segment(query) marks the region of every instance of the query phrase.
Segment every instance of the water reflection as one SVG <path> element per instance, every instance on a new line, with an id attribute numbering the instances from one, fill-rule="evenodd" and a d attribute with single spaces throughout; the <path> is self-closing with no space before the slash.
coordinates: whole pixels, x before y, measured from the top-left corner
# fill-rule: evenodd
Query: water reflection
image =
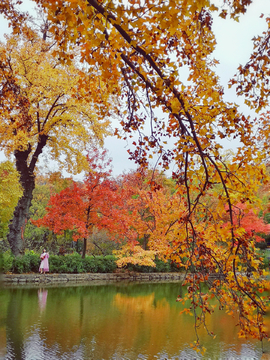
<path id="1" fill-rule="evenodd" d="M 21 359 L 25 359 L 24 352 L 23 326 L 21 314 L 23 310 L 22 301 L 23 293 L 22 289 L 18 291 L 12 291 L 8 305 L 6 313 L 6 344 L 8 356 L 8 359 L 13 360 Z"/>
<path id="2" fill-rule="evenodd" d="M 183 306 L 175 301 L 179 290 L 179 284 L 147 284 L 86 286 L 30 289 L 0 289 L 0 358 L 5 360 L 16 359 L 32 360 L 63 359 L 77 360 L 92 359 L 171 359 L 197 359 L 202 358 L 190 349 L 190 343 L 195 339 L 193 327 L 193 318 L 188 315 L 178 315 Z M 208 319 L 210 330 L 218 334 L 214 341 L 201 329 L 200 334 L 203 345 L 207 348 L 206 359 L 260 359 L 262 355 L 260 344 L 252 341 L 238 340 L 234 320 L 222 312 L 218 312 Z M 266 344 L 265 350 L 269 350 L 270 345 Z"/>
<path id="3" fill-rule="evenodd" d="M 41 288 L 38 291 L 38 300 L 40 311 L 43 312 L 45 310 L 46 306 L 48 291 L 47 289 Z"/>

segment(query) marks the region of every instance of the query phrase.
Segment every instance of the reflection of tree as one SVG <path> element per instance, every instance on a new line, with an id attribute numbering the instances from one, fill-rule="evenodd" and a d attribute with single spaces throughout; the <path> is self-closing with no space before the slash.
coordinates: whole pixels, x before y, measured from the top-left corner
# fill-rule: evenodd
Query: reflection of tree
<path id="1" fill-rule="evenodd" d="M 21 360 L 25 359 L 25 356 L 23 348 L 23 340 L 22 317 L 22 313 L 23 309 L 22 304 L 22 300 L 23 296 L 21 288 L 20 290 L 16 290 L 12 292 L 7 310 L 6 323 L 6 330 L 7 348 L 9 355 L 9 360 L 16 360 L 20 359 Z"/>
<path id="2" fill-rule="evenodd" d="M 84 306 L 83 297 L 84 296 L 80 295 L 80 327 L 82 326 L 84 315 Z"/>
<path id="3" fill-rule="evenodd" d="M 190 343 L 194 340 L 193 317 L 185 314 L 179 315 L 184 306 L 175 300 L 179 290 L 179 283 L 174 284 L 144 284 L 97 286 L 87 286 L 52 288 L 48 289 L 50 293 L 46 305 L 46 312 L 41 313 L 38 306 L 37 295 L 37 289 L 23 289 L 10 290 L 11 299 L 6 298 L 7 307 L 0 307 L 0 316 L 7 321 L 7 338 L 9 355 L 8 359 L 19 360 L 27 358 L 23 351 L 23 336 L 26 344 L 35 348 L 37 336 L 39 340 L 40 351 L 48 350 L 52 354 L 56 354 L 55 358 L 62 359 L 64 355 L 77 359 L 75 352 L 80 348 L 84 359 L 138 359 L 140 354 L 146 354 L 147 359 L 152 359 L 166 353 L 167 358 L 198 358 L 188 353 Z M 200 329 L 200 336 L 204 344 L 210 351 L 206 353 L 207 358 L 222 358 L 223 351 L 229 351 L 227 345 L 233 344 L 236 358 L 243 350 L 242 342 L 237 340 L 237 329 L 234 320 L 223 312 L 217 311 L 214 315 L 206 319 L 210 327 L 217 335 L 215 341 L 205 333 L 204 328 Z M 36 337 L 28 336 L 36 333 Z M 230 353 L 226 358 L 233 357 Z M 183 288 L 183 296 L 186 288 Z M 0 350 L 2 345 L 0 340 Z"/>

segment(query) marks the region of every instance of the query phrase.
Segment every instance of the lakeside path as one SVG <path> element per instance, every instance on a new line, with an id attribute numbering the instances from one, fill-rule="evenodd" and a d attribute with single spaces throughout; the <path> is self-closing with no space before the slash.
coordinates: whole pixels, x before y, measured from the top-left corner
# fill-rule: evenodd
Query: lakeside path
<path id="1" fill-rule="evenodd" d="M 147 282 L 160 281 L 179 281 L 183 280 L 184 274 L 182 273 L 136 273 L 133 272 L 129 273 L 92 273 L 70 274 L 58 274 L 54 273 L 50 274 L 41 274 L 37 273 L 25 274 L 0 274 L 0 284 L 7 286 L 9 285 L 42 284 L 63 284 L 86 283 L 90 284 L 101 281 L 103 282 L 136 281 L 143 281 Z"/>

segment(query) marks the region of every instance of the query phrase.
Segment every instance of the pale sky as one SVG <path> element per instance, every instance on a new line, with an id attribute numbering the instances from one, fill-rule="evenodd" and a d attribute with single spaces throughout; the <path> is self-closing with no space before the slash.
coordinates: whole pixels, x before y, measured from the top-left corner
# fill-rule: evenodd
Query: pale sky
<path id="1" fill-rule="evenodd" d="M 229 19 L 224 20 L 218 17 L 214 17 L 213 30 L 216 35 L 217 43 L 216 49 L 213 55 L 220 63 L 217 67 L 217 72 L 220 77 L 221 84 L 224 86 L 225 94 L 225 99 L 229 101 L 241 104 L 241 110 L 246 114 L 251 114 L 249 109 L 242 104 L 244 99 L 236 97 L 234 89 L 228 89 L 227 84 L 236 72 L 237 67 L 241 64 L 245 64 L 248 60 L 253 47 L 253 44 L 251 40 L 254 36 L 262 34 L 263 31 L 267 29 L 267 25 L 264 19 L 260 18 L 261 13 L 270 16 L 270 0 L 255 0 L 252 5 L 248 7 L 248 11 L 245 15 L 241 15 L 239 23 Z M 109 151 L 109 155 L 113 160 L 113 168 L 114 175 L 120 174 L 125 170 L 127 171 L 132 168 L 136 168 L 136 165 L 128 159 L 127 149 L 129 148 L 129 144 L 116 138 L 112 137 L 106 139 L 105 146 Z M 0 17 L 0 39 L 3 39 L 3 34 L 9 32 L 6 21 Z M 23 0 L 22 8 L 31 12 L 32 3 L 28 0 Z M 234 142 L 227 142 L 225 147 L 232 148 L 236 148 L 237 144 Z M 55 164 L 50 170 L 54 171 L 58 170 Z M 216 0 L 217 3 L 223 0 Z M 0 156 L 0 161 L 4 158 Z M 133 140 L 128 141 L 131 144 Z"/>

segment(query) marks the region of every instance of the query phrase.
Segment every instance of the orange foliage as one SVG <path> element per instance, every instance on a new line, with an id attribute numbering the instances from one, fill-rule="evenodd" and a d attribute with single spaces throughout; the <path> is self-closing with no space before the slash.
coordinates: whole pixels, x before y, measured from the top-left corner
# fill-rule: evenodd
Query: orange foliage
<path id="1" fill-rule="evenodd" d="M 202 282 L 208 282 L 210 295 L 217 297 L 222 305 L 228 308 L 228 314 L 239 311 L 240 336 L 248 334 L 261 340 L 268 336 L 264 329 L 262 316 L 265 311 L 265 298 L 258 296 L 267 286 L 254 243 L 249 239 L 248 230 L 238 226 L 238 219 L 234 212 L 237 204 L 245 202 L 259 209 L 258 188 L 269 179 L 264 164 L 266 153 L 259 151 L 257 134 L 253 131 L 259 128 L 265 116 L 253 119 L 241 113 L 237 105 L 226 101 L 224 97 L 224 90 L 214 69 L 218 62 L 213 56 L 216 40 L 212 25 L 215 12 L 225 19 L 229 13 L 231 18 L 238 20 L 240 14 L 244 14 L 252 0 L 224 0 L 219 7 L 206 0 L 147 1 L 135 0 L 126 2 L 118 1 L 75 0 L 71 1 L 36 0 L 46 11 L 50 25 L 48 30 L 60 47 L 54 51 L 55 58 L 61 57 L 63 63 L 70 63 L 75 54 L 69 50 L 73 45 L 82 64 L 86 63 L 91 74 L 94 84 L 104 83 L 108 95 L 104 100 L 101 91 L 92 92 L 92 99 L 100 113 L 107 107 L 118 114 L 125 134 L 115 131 L 116 135 L 125 139 L 137 131 L 140 138 L 133 142 L 134 148 L 129 150 L 130 158 L 146 168 L 153 155 L 158 158 L 157 163 L 165 169 L 175 166 L 174 177 L 178 185 L 177 193 L 170 197 L 152 183 L 152 192 L 142 187 L 129 199 L 124 195 L 118 208 L 112 207 L 120 233 L 135 243 L 139 237 L 149 236 L 147 245 L 162 256 L 183 265 L 188 273 L 185 279 L 188 289 L 185 299 L 190 301 L 196 324 L 205 322 L 205 313 L 211 313 L 208 297 L 201 294 Z M 259 111 L 268 105 L 269 87 L 269 29 L 263 36 L 254 38 L 254 51 L 248 64 L 239 67 L 240 77 L 231 83 L 238 83 L 237 92 L 247 96 L 246 103 Z M 240 139 L 241 144 L 228 163 L 224 158 L 220 139 Z M 117 95 L 121 106 L 117 109 L 109 94 Z M 223 281 L 207 281 L 212 274 L 222 277 Z M 222 221 L 226 205 L 228 209 L 228 220 L 225 226 Z M 187 82 L 183 82 L 182 69 L 188 72 Z M 268 126 L 264 124 L 262 134 L 269 134 Z M 85 82 L 81 82 L 79 88 L 86 90 Z M 209 196 L 216 200 L 209 206 Z M 7 17 L 12 10 L 3 11 Z M 158 115 L 161 109 L 164 116 Z M 21 25 L 14 25 L 16 29 Z"/>

